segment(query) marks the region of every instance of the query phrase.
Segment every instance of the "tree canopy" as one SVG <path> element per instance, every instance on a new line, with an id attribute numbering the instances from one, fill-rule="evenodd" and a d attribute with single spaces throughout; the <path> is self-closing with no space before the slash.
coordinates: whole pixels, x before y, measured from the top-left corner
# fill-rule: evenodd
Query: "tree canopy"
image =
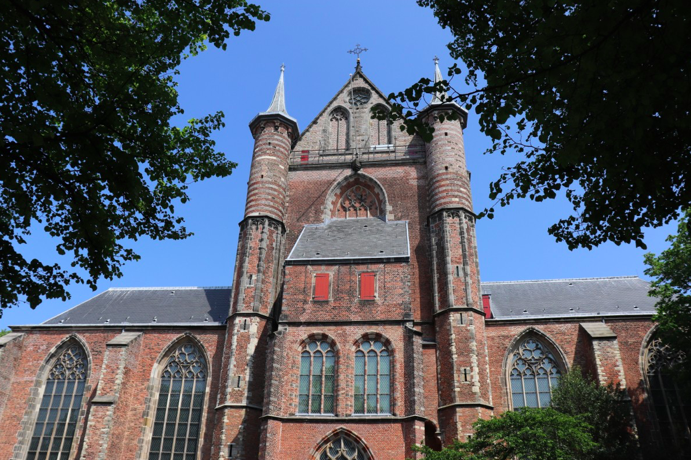
<path id="1" fill-rule="evenodd" d="M 425 460 L 508 460 L 516 458 L 529 458 L 533 460 L 566 460 L 585 459 L 596 446 L 588 432 L 589 426 L 579 419 L 559 412 L 551 408 L 521 408 L 520 410 L 505 412 L 498 417 L 487 420 L 479 420 L 473 424 L 475 434 L 466 442 L 457 442 L 438 453 L 424 446 L 418 449 L 425 454 Z"/>
<path id="2" fill-rule="evenodd" d="M 651 284 L 650 295 L 659 298 L 656 304 L 657 312 L 653 319 L 659 325 L 657 333 L 664 343 L 679 354 L 679 363 L 674 371 L 679 373 L 678 378 L 686 383 L 688 395 L 691 399 L 691 363 L 689 352 L 691 347 L 691 210 L 686 210 L 678 225 L 678 234 L 667 237 L 670 247 L 657 256 L 651 253 L 645 254 L 645 263 L 650 267 L 645 270 L 645 274 L 653 278 Z"/>
<path id="3" fill-rule="evenodd" d="M 691 11 L 685 0 L 583 0 L 575 1 L 529 0 L 518 2 L 499 0 L 418 0 L 418 4 L 432 9 L 441 26 L 450 30 L 454 39 L 448 46 L 452 57 L 464 62 L 468 70 L 465 80 L 472 88 L 464 93 L 453 88 L 453 77 L 435 87 L 428 78 L 389 98 L 397 103 L 391 113 L 394 118 L 405 118 L 408 131 L 430 135 L 423 122 L 413 117 L 428 95 L 445 88 L 449 93 L 448 101 L 456 101 L 477 113 L 481 130 L 494 140 L 488 153 L 513 154 L 517 161 L 490 185 L 490 198 L 503 207 L 520 198 L 541 201 L 563 193 L 573 206 L 573 214 L 553 224 L 547 231 L 570 248 L 591 248 L 608 240 L 617 244 L 634 242 L 644 248 L 643 228 L 660 226 L 678 217 L 691 200 L 691 114 L 687 103 L 691 98 L 691 35 L 687 32 Z M 449 77 L 461 74 L 459 66 L 449 68 Z M 484 212 L 492 218 L 495 209 L 491 207 Z"/>
<path id="4" fill-rule="evenodd" d="M 208 42 L 225 50 L 230 35 L 254 29 L 256 20 L 269 20 L 269 14 L 244 0 L 119 0 L 108 2 L 0 0 L 0 81 L 0 307 L 13 306 L 25 300 L 33 308 L 45 298 L 69 298 L 66 286 L 71 282 L 86 283 L 95 290 L 97 279 L 121 276 L 122 263 L 139 258 L 126 242 L 146 236 L 156 239 L 178 239 L 190 236 L 173 206 L 187 200 L 185 184 L 215 176 L 228 176 L 236 165 L 217 150 L 210 134 L 223 125 L 221 112 L 192 120 L 182 129 L 171 125 L 171 118 L 182 113 L 174 78 L 182 58 L 202 51 Z M 23 256 L 22 249 L 31 231 L 42 230 L 58 240 L 57 252 L 72 256 L 71 268 Z M 84 269 L 87 275 L 80 275 L 77 269 Z"/>

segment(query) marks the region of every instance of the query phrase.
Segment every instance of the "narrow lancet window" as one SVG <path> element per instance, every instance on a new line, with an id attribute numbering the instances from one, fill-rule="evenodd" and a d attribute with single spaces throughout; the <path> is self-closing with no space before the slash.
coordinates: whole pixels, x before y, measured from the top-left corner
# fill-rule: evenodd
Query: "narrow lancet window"
<path id="1" fill-rule="evenodd" d="M 301 355 L 298 412 L 314 414 L 334 414 L 335 356 L 330 344 L 324 341 L 314 341 L 309 343 Z"/>
<path id="2" fill-rule="evenodd" d="M 390 353 L 380 341 L 364 341 L 355 354 L 354 407 L 354 413 L 362 414 L 390 413 Z"/>

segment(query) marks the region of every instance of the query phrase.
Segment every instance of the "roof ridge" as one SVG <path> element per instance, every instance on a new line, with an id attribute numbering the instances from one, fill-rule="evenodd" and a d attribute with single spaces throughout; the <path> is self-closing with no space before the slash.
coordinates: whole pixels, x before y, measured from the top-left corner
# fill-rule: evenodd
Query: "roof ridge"
<path id="1" fill-rule="evenodd" d="M 531 283 L 546 283 L 551 282 L 574 281 L 587 281 L 604 280 L 627 279 L 642 279 L 636 275 L 628 275 L 626 276 L 596 277 L 571 278 L 555 279 L 524 280 L 506 281 L 482 281 L 480 285 L 491 284 L 508 284 Z"/>
<path id="2" fill-rule="evenodd" d="M 233 286 L 169 286 L 167 287 L 110 287 L 105 291 L 123 291 L 127 290 L 131 291 L 144 290 L 203 290 L 226 289 L 231 289 Z"/>

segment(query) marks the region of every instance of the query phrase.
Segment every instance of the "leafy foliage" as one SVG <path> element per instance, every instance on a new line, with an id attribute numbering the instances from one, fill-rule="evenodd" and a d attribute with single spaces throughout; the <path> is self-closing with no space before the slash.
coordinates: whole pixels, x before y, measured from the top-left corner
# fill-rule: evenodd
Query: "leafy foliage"
<path id="1" fill-rule="evenodd" d="M 579 418 L 590 426 L 589 432 L 597 446 L 593 451 L 590 458 L 594 460 L 626 460 L 637 457 L 637 443 L 631 428 L 632 416 L 630 403 L 625 390 L 615 385 L 600 386 L 595 381 L 584 378 L 582 372 L 578 367 L 574 367 L 560 379 L 558 387 L 553 392 L 551 403 L 552 408 L 564 414 Z"/>
<path id="2" fill-rule="evenodd" d="M 1 337 L 10 333 L 11 331 L 6 329 L 2 329 L 1 331 L 0 329 L 0 337 Z"/>
<path id="3" fill-rule="evenodd" d="M 559 412 L 553 409 L 523 408 L 516 411 L 505 412 L 498 417 L 487 420 L 479 420 L 474 423 L 474 435 L 465 443 L 459 442 L 437 453 L 424 446 L 418 449 L 425 454 L 425 460 L 477 460 L 492 459 L 507 460 L 517 458 L 529 458 L 533 460 L 570 460 L 590 458 L 589 454 L 596 446 L 589 432 L 591 427 L 579 419 Z"/>
<path id="4" fill-rule="evenodd" d="M 209 134 L 223 126 L 221 112 L 193 120 L 181 129 L 170 125 L 170 118 L 181 113 L 174 78 L 184 53 L 195 54 L 203 50 L 207 42 L 224 49 L 229 35 L 255 29 L 255 20 L 268 20 L 270 16 L 258 7 L 243 0 L 130 0 L 100 1 L 0 0 L 0 81 L 0 307 L 7 308 L 25 299 L 33 309 L 45 298 L 69 298 L 66 286 L 71 282 L 86 283 L 95 290 L 97 279 L 121 276 L 122 263 L 139 258 L 123 241 L 146 236 L 155 239 L 181 239 L 190 235 L 175 212 L 174 203 L 187 201 L 186 183 L 216 176 L 228 176 L 236 165 L 215 149 Z M 72 269 L 25 257 L 20 250 L 32 230 L 41 229 L 59 240 L 57 252 L 73 256 Z M 74 268 L 86 269 L 87 276 L 81 277 Z"/>
<path id="5" fill-rule="evenodd" d="M 515 154 L 518 161 L 490 185 L 490 197 L 503 207 L 520 198 L 542 201 L 563 193 L 573 206 L 573 214 L 549 227 L 549 233 L 572 249 L 578 247 L 591 248 L 606 241 L 644 246 L 642 227 L 664 225 L 679 216 L 681 207 L 691 202 L 691 114 L 685 102 L 691 95 L 691 34 L 686 33 L 691 13 L 686 0 L 586 0 L 574 1 L 530 0 L 515 2 L 500 0 L 418 0 L 419 5 L 432 8 L 441 26 L 450 30 L 455 40 L 448 45 L 452 58 L 462 60 L 469 70 L 464 80 L 474 89 L 462 93 L 449 86 L 452 78 L 435 87 L 428 78 L 389 98 L 398 103 L 390 115 L 394 118 L 406 118 L 406 129 L 429 137 L 430 131 L 420 119 L 412 118 L 424 104 L 425 96 L 448 88 L 450 99 L 476 110 L 481 130 L 494 140 L 488 153 Z M 455 64 L 448 70 L 449 77 L 462 73 Z"/>
<path id="6" fill-rule="evenodd" d="M 650 267 L 645 270 L 645 274 L 653 278 L 649 295 L 659 298 L 656 304 L 657 312 L 653 319 L 659 325 L 657 333 L 664 343 L 678 352 L 685 353 L 681 362 L 674 371 L 680 374 L 677 378 L 685 382 L 691 382 L 691 362 L 688 354 L 691 347 L 691 210 L 686 210 L 678 225 L 678 234 L 667 237 L 670 247 L 657 256 L 651 253 L 645 255 L 645 263 Z M 691 398 L 691 388 L 688 394 Z"/>

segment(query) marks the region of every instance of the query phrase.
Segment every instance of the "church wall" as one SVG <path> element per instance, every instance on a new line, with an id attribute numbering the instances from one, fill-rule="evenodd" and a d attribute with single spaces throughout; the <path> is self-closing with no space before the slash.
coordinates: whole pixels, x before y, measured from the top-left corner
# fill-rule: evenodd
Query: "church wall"
<path id="1" fill-rule="evenodd" d="M 427 203 L 426 169 L 424 164 L 410 164 L 370 167 L 365 164 L 361 172 L 370 176 L 377 180 L 385 191 L 393 221 L 408 220 L 408 226 L 411 256 L 410 261 L 410 282 L 409 286 L 411 311 L 415 320 L 431 320 L 432 311 L 430 291 L 431 285 L 427 243 L 426 211 Z M 341 169 L 306 169 L 289 171 L 289 203 L 286 224 L 288 230 L 286 239 L 287 253 L 289 254 L 304 226 L 308 224 L 319 224 L 324 222 L 325 207 L 330 207 L 333 203 L 327 203 L 327 197 L 332 188 L 353 172 L 349 168 Z"/>
<path id="2" fill-rule="evenodd" d="M 91 402 L 99 394 L 99 382 L 110 393 L 112 389 L 110 372 L 114 370 L 110 363 L 103 364 L 107 343 L 120 334 L 123 328 L 119 326 L 115 328 L 43 330 L 25 331 L 19 358 L 23 364 L 16 369 L 10 390 L 12 397 L 7 403 L 0 420 L 0 458 L 23 458 L 33 431 L 36 413 L 44 387 L 47 358 L 52 349 L 73 333 L 85 343 L 90 360 L 85 398 L 88 402 L 80 416 L 73 452 L 77 451 L 75 458 L 95 459 L 104 458 L 110 460 L 139 458 L 142 449 L 148 448 L 148 429 L 153 423 L 155 407 L 151 407 L 152 383 L 152 370 L 165 349 L 185 332 L 189 332 L 201 342 L 208 356 L 207 398 L 205 404 L 202 450 L 201 458 L 210 458 L 214 409 L 216 405 L 224 331 L 222 327 L 198 329 L 166 328 L 144 330 L 139 343 L 127 357 L 121 377 L 119 392 L 114 403 L 97 404 Z M 110 417 L 101 417 L 97 415 L 106 406 L 113 408 Z M 102 375 L 103 370 L 110 375 Z"/>
<path id="3" fill-rule="evenodd" d="M 510 410 L 508 382 L 507 358 L 508 348 L 514 339 L 531 327 L 544 334 L 555 343 L 563 354 L 569 369 L 577 365 L 595 377 L 596 367 L 593 355 L 596 351 L 591 344 L 592 339 L 583 331 L 578 320 L 549 321 L 495 322 L 491 320 L 486 322 L 487 345 L 489 353 L 494 410 L 495 415 Z M 637 424 L 645 426 L 648 417 L 640 358 L 646 336 L 653 327 L 653 323 L 647 318 L 639 319 L 607 319 L 606 324 L 617 336 L 619 355 L 609 354 L 600 356 L 604 371 L 623 367 L 628 393 L 631 399 Z M 535 335 L 545 345 L 552 346 L 551 342 L 541 339 L 540 335 Z M 621 362 L 616 362 L 619 357 Z"/>

